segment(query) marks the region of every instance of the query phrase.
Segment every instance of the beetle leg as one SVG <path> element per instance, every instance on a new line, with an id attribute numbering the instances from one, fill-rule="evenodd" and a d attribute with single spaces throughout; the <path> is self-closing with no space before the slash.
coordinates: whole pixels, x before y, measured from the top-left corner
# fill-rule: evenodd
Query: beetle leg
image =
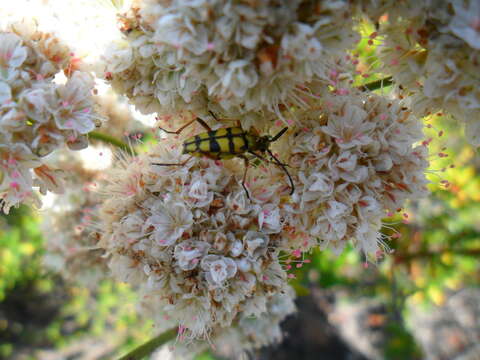
<path id="1" fill-rule="evenodd" d="M 270 161 L 264 157 L 250 150 L 247 152 L 249 153 L 260 159 L 265 162 L 270 163 L 272 162 Z"/>
<path id="2" fill-rule="evenodd" d="M 204 127 L 207 131 L 212 131 L 212 130 L 207 123 L 203 120 L 197 117 L 195 120 L 201 124 L 203 128 Z"/>
<path id="3" fill-rule="evenodd" d="M 287 175 L 291 185 L 290 184 L 291 190 L 290 195 L 292 195 L 293 194 L 295 189 L 293 181 L 285 165 L 276 158 L 272 152 L 268 149 L 267 150 L 268 154 L 273 158 L 276 164 L 282 168 Z"/>
<path id="4" fill-rule="evenodd" d="M 245 164 L 245 168 L 242 181 L 242 186 L 246 193 L 248 199 L 250 200 L 249 192 L 248 191 L 245 184 L 246 180 L 247 172 L 249 166 L 249 162 L 248 158 L 242 155 L 237 156 L 243 159 Z"/>
<path id="5" fill-rule="evenodd" d="M 206 122 L 201 119 L 197 117 L 184 125 L 175 131 L 170 131 L 165 129 L 161 127 L 157 127 L 160 129 L 165 132 L 169 134 L 174 134 L 178 135 L 187 127 L 196 121 L 200 123 L 207 131 L 211 131 L 211 129 Z"/>
<path id="6" fill-rule="evenodd" d="M 291 167 L 287 164 L 279 162 L 271 161 L 264 157 L 259 154 L 256 153 L 252 151 L 247 151 L 251 154 L 265 162 L 271 164 L 279 165 L 279 163 L 286 167 Z"/>
<path id="7" fill-rule="evenodd" d="M 191 156 L 183 162 L 179 163 L 151 163 L 151 165 L 166 166 L 184 166 L 191 158 L 192 160 L 193 155 Z"/>
<path id="8" fill-rule="evenodd" d="M 218 119 L 214 113 L 210 110 L 208 111 L 215 120 L 218 121 Z"/>

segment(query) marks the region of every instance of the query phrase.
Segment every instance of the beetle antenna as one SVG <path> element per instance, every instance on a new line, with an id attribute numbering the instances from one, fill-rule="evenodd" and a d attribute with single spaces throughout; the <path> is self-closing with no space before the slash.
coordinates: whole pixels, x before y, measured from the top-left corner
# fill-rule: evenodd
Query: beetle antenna
<path id="1" fill-rule="evenodd" d="M 291 190 L 290 195 L 293 195 L 295 189 L 293 181 L 285 165 L 276 158 L 271 151 L 271 150 L 268 149 L 266 150 L 269 154 L 274 160 L 276 164 L 282 168 L 287 175 L 291 185 L 290 184 Z M 285 128 L 279 133 L 280 135 L 277 134 L 276 138 L 278 138 L 280 136 L 285 132 L 287 128 Z"/>
<path id="2" fill-rule="evenodd" d="M 273 142 L 275 141 L 283 135 L 288 129 L 288 127 L 286 127 L 284 128 L 271 139 L 270 138 L 269 142 Z"/>

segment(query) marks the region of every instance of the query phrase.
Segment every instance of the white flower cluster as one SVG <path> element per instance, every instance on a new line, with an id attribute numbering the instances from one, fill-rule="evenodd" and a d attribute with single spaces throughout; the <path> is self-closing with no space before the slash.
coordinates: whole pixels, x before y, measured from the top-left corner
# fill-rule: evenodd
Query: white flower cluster
<path id="1" fill-rule="evenodd" d="M 77 281 L 83 285 L 91 287 L 97 286 L 99 280 L 105 278 L 108 274 L 107 260 L 103 255 L 104 251 L 97 246 L 100 237 L 95 230 L 95 223 L 98 219 L 98 212 L 101 200 L 97 193 L 102 173 L 99 169 L 86 169 L 86 163 L 81 159 L 80 152 L 60 156 L 55 165 L 61 168 L 66 172 L 69 185 L 63 194 L 55 195 L 51 205 L 43 207 L 41 211 L 43 223 L 41 228 L 44 236 L 46 253 L 44 259 L 45 266 L 58 272 L 66 279 Z"/>
<path id="2" fill-rule="evenodd" d="M 0 32 L 0 198 L 3 203 L 3 210 L 8 213 L 10 207 L 25 201 L 40 203 L 32 192 L 32 186 L 40 187 L 42 194 L 47 190 L 61 191 L 59 174 L 42 164 L 41 158 L 66 143 L 72 150 L 87 147 L 86 134 L 95 128 L 96 117 L 93 108 L 93 79 L 86 73 L 72 72 L 69 49 L 51 34 L 39 32 L 33 24 L 17 23 L 10 26 L 7 31 Z M 54 76 L 63 70 L 69 76 L 65 84 L 59 84 L 54 81 Z M 30 169 L 34 169 L 34 177 Z"/>
<path id="3" fill-rule="evenodd" d="M 466 136 L 470 143 L 476 146 L 480 146 L 480 58 L 480 2 L 475 0 L 418 1 L 409 0 L 400 2 L 391 2 L 391 7 L 388 11 L 388 21 L 381 24 L 378 34 L 385 40 L 379 48 L 379 56 L 384 64 L 384 71 L 391 74 L 397 83 L 405 87 L 405 96 L 411 97 L 412 107 L 415 112 L 422 116 L 441 110 L 447 112 L 466 124 Z"/>
<path id="4" fill-rule="evenodd" d="M 272 178 L 256 168 L 252 168 L 248 177 L 250 200 L 239 182 L 243 173 L 242 167 L 235 166 L 235 160 L 225 163 L 193 158 L 183 166 L 160 166 L 153 163 L 173 163 L 181 157 L 178 149 L 166 142 L 154 148 L 148 154 L 126 160 L 121 168 L 111 170 L 107 177 L 109 183 L 104 190 L 107 198 L 100 211 L 104 230 L 101 243 L 110 257 L 109 266 L 114 276 L 139 288 L 145 308 L 153 307 L 157 324 L 161 326 L 167 323 L 180 326 L 182 336 L 189 338 L 206 338 L 217 328 L 226 328 L 243 318 L 263 316 L 268 310 L 268 304 L 272 298 L 288 291 L 287 276 L 279 261 L 279 253 L 285 243 L 281 235 L 283 224 L 280 217 L 280 208 L 285 200 L 280 196 L 285 190 L 283 182 L 272 183 Z"/>
<path id="5" fill-rule="evenodd" d="M 188 109 L 204 113 L 207 106 L 216 106 L 224 112 L 244 113 L 251 110 L 267 109 L 279 113 L 282 105 L 293 103 L 302 104 L 303 84 L 318 79 L 328 81 L 331 60 L 352 46 L 359 36 L 353 29 L 352 10 L 348 1 L 304 0 L 235 1 L 229 0 L 176 1 L 142 0 L 133 5 L 131 14 L 123 18 L 126 39 L 113 45 L 106 54 L 106 77 L 111 80 L 114 88 L 127 95 L 143 113 L 165 113 Z"/>
<path id="6" fill-rule="evenodd" d="M 109 266 L 114 276 L 139 288 L 144 309 L 153 313 L 158 326 L 179 325 L 181 337 L 194 339 L 205 338 L 225 344 L 217 334 L 236 337 L 242 348 L 257 347 L 280 337 L 278 322 L 294 309 L 291 305 L 274 321 L 269 311 L 273 311 L 269 304 L 288 293 L 286 270 L 292 260 L 300 262 L 301 252 L 319 244 L 340 250 L 351 240 L 366 254 L 376 255 L 381 238 L 382 217 L 403 207 L 407 198 L 423 196 L 426 192 L 424 170 L 428 165 L 426 147 L 413 145 L 422 137 L 421 124 L 401 102 L 374 95 L 368 95 L 351 89 L 344 95 L 333 93 L 311 101 L 309 109 L 295 109 L 294 113 L 298 126 L 272 145 L 273 150 L 282 149 L 281 157 L 288 159 L 289 170 L 295 182 L 295 192 L 291 197 L 286 195 L 288 188 L 283 170 L 275 166 L 252 167 L 247 178 L 250 200 L 239 182 L 243 174 L 243 168 L 235 165 L 238 160 L 220 161 L 192 157 L 181 166 L 163 166 L 154 164 L 176 164 L 189 157 L 180 155 L 177 140 L 170 137 L 146 154 L 126 161 L 107 175 L 109 184 L 104 190 L 107 199 L 101 210 L 103 232 L 100 244 L 110 257 Z M 254 336 L 259 327 L 265 327 L 262 334 L 271 334 L 265 339 Z M 294 257 L 280 262 L 279 256 L 281 251 Z M 232 332 L 239 331 L 237 335 L 223 330 L 233 325 L 238 325 Z M 252 315 L 255 319 L 249 326 Z"/>
<path id="7" fill-rule="evenodd" d="M 76 281 L 87 287 L 97 287 L 99 280 L 108 276 L 107 260 L 102 249 L 97 246 L 100 236 L 98 227 L 98 213 L 102 200 L 99 191 L 103 183 L 104 171 L 112 165 L 112 154 L 109 148 L 96 143 L 95 139 L 90 139 L 90 146 L 86 149 L 74 152 L 66 151 L 57 151 L 48 158 L 48 165 L 53 167 L 62 169 L 65 174 L 67 185 L 63 194 L 50 194 L 44 202 L 41 211 L 43 221 L 42 226 L 46 250 L 44 260 L 46 266 L 58 272 L 66 279 Z M 129 106 L 117 95 L 110 91 L 95 97 L 98 112 L 106 121 L 107 126 L 100 128 L 103 133 L 116 138 L 122 138 L 131 131 L 144 131 L 145 127 L 135 120 Z"/>
<path id="8" fill-rule="evenodd" d="M 278 145 L 284 149 L 290 149 L 289 165 L 296 170 L 297 186 L 291 202 L 285 205 L 285 217 L 290 227 L 291 244 L 304 248 L 312 247 L 311 237 L 319 239 L 323 247 L 329 247 L 341 251 L 350 240 L 366 254 L 375 254 L 381 241 L 382 217 L 403 207 L 407 198 L 417 198 L 427 193 L 424 171 L 428 166 L 426 145 L 414 146 L 422 136 L 422 125 L 401 102 L 375 95 L 356 92 L 352 90 L 350 94 L 325 96 L 309 110 L 298 112 L 299 129 L 294 135 L 286 138 Z"/>
<path id="9" fill-rule="evenodd" d="M 241 318 L 236 326 L 227 330 L 221 329 L 218 334 L 213 334 L 212 338 L 212 342 L 217 353 L 229 358 L 233 358 L 243 352 L 271 345 L 280 342 L 283 337 L 282 330 L 279 325 L 287 316 L 292 314 L 295 310 L 295 305 L 293 301 L 295 294 L 293 288 L 288 288 L 288 291 L 282 294 L 276 294 L 267 303 L 266 312 L 258 317 L 245 317 Z"/>

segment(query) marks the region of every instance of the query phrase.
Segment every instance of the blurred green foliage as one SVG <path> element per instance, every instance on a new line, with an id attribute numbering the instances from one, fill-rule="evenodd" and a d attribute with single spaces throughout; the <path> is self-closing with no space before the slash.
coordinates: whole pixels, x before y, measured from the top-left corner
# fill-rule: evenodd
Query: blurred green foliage
<path id="1" fill-rule="evenodd" d="M 27 281 L 36 277 L 36 271 L 39 267 L 41 259 L 42 238 L 36 223 L 29 214 L 29 210 L 25 206 L 18 209 L 13 209 L 11 215 L 0 218 L 0 257 L 0 301 L 4 299 L 7 292 L 17 284 Z M 28 262 L 29 267 L 23 266 Z M 28 242 L 23 240 L 28 238 Z"/>
<path id="2" fill-rule="evenodd" d="M 115 342 L 115 354 L 123 353 L 152 336 L 152 323 L 138 318 L 135 311 L 135 294 L 126 284 L 119 284 L 112 281 L 103 281 L 93 290 L 66 283 L 59 276 L 48 271 L 41 265 L 44 252 L 42 235 L 39 229 L 40 218 L 25 207 L 12 210 L 8 216 L 2 215 L 0 221 L 0 296 L 0 358 L 8 358 L 14 350 L 23 352 L 23 359 L 36 359 L 34 350 L 41 348 L 64 348 L 76 340 L 86 337 L 101 338 L 107 343 Z"/>

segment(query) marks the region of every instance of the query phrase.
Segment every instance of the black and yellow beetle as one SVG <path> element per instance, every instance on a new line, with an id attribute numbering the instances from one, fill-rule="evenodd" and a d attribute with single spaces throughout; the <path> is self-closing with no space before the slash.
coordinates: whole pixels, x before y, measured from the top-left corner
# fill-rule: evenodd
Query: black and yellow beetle
<path id="1" fill-rule="evenodd" d="M 192 156 L 183 162 L 174 164 L 155 163 L 152 165 L 167 166 L 183 166 L 193 157 L 205 157 L 216 160 L 223 159 L 230 159 L 236 157 L 244 159 L 245 163 L 245 168 L 242 181 L 242 185 L 249 199 L 249 194 L 245 184 L 247 172 L 249 164 L 249 159 L 244 155 L 247 153 L 267 162 L 272 163 L 257 152 L 263 153 L 267 152 L 274 161 L 272 162 L 284 170 L 290 182 L 291 191 L 290 195 L 294 194 L 294 183 L 287 169 L 287 165 L 279 161 L 269 149 L 270 143 L 275 141 L 286 132 L 288 128 L 284 128 L 274 136 L 259 136 L 253 131 L 246 132 L 240 127 L 230 127 L 213 130 L 200 118 L 195 118 L 174 132 L 159 128 L 169 134 L 180 134 L 187 127 L 196 121 L 200 123 L 207 131 L 191 137 L 185 140 L 183 144 L 183 154 L 189 154 Z"/>

